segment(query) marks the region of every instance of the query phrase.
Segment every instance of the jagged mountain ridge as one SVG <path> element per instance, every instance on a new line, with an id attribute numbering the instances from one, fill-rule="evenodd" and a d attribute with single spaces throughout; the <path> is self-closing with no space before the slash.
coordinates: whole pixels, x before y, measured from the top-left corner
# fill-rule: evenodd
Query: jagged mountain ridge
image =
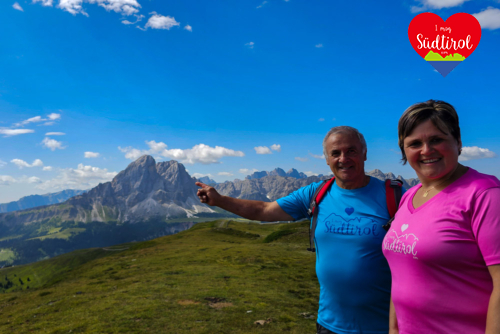
<path id="1" fill-rule="evenodd" d="M 262 171 L 254 172 L 253 174 L 246 176 L 246 180 L 258 179 L 262 178 L 266 176 L 272 176 L 291 177 L 299 179 L 305 179 L 309 176 L 301 172 L 298 172 L 296 169 L 292 168 L 287 172 L 286 172 L 282 169 L 278 167 L 272 171 Z"/>
<path id="2" fill-rule="evenodd" d="M 257 172 L 252 174 L 252 178 L 247 178 L 244 180 L 227 181 L 213 186 L 223 195 L 242 199 L 259 200 L 269 202 L 285 196 L 296 190 L 309 184 L 331 178 L 333 174 L 326 176 L 322 175 L 303 178 L 296 178 L 292 176 L 281 176 L 286 173 L 282 169 L 278 168 L 271 172 Z M 407 189 L 419 183 L 419 179 L 405 179 L 401 176 L 396 177 L 392 172 L 384 173 L 376 168 L 375 170 L 365 173 L 381 180 L 390 179 L 399 179 L 403 182 L 403 186 Z M 270 174 L 278 170 L 283 171 L 283 173 L 279 172 Z M 288 175 L 296 175 L 293 172 Z"/>
<path id="3" fill-rule="evenodd" d="M 146 220 L 152 217 L 162 217 L 166 220 L 170 218 L 187 217 L 193 216 L 198 213 L 214 213 L 212 209 L 201 203 L 196 195 L 197 188 L 194 183 L 195 179 L 189 175 L 183 165 L 174 160 L 156 163 L 152 157 L 145 155 L 129 164 L 127 168 L 114 177 L 112 181 L 100 184 L 86 193 L 71 198 L 63 203 L 8 213 L 0 214 L 0 222 L 9 226 L 16 224 L 27 224 L 47 219 L 56 218 L 65 221 L 87 222 L 94 221 L 103 222 L 108 221 L 129 222 L 133 223 Z"/>
<path id="4" fill-rule="evenodd" d="M 319 177 L 317 176 L 313 176 L 298 179 L 293 177 L 287 177 L 272 175 L 267 175 L 260 178 L 254 179 L 236 180 L 232 182 L 228 181 L 216 185 L 215 188 L 222 195 L 244 199 L 259 200 L 269 202 L 285 196 L 298 189 L 314 182 L 319 182 L 330 177 L 326 176 Z"/>
<path id="5" fill-rule="evenodd" d="M 392 179 L 398 179 L 402 181 L 405 188 L 408 189 L 420 183 L 419 179 L 417 178 L 404 179 L 401 175 L 395 176 L 392 172 L 386 173 L 384 173 L 378 169 L 375 169 L 365 174 L 372 176 L 381 180 Z"/>
<path id="6" fill-rule="evenodd" d="M 137 222 L 160 217 L 164 220 L 183 217 L 194 217 L 201 213 L 216 213 L 213 209 L 201 203 L 196 195 L 197 188 L 195 184 L 196 179 L 190 176 L 183 165 L 174 160 L 156 163 L 152 156 L 142 156 L 122 171 L 110 182 L 102 183 L 85 193 L 71 198 L 62 203 L 8 213 L 0 214 L 0 223 L 9 226 L 39 222 L 49 219 L 58 219 L 62 221 L 89 222 L 93 221 L 102 222 L 110 221 L 125 222 Z M 273 171 L 254 173 L 251 179 L 228 181 L 215 185 L 216 189 L 223 195 L 239 198 L 267 201 L 273 201 L 290 193 L 302 187 L 332 177 L 322 175 L 303 178 L 304 174 L 292 168 L 287 174 L 281 168 L 277 168 Z M 397 178 L 391 173 L 386 174 L 376 169 L 366 174 L 382 179 Z M 418 179 L 412 179 L 406 180 L 398 175 L 403 182 L 405 187 L 409 188 L 418 183 Z"/>
<path id="7" fill-rule="evenodd" d="M 209 185 L 213 186 L 211 185 L 216 185 L 217 183 L 216 181 L 207 176 L 205 176 L 203 177 L 197 178 L 197 180 L 205 184 Z"/>
<path id="8" fill-rule="evenodd" d="M 68 189 L 58 192 L 54 193 L 50 193 L 42 195 L 31 195 L 23 197 L 18 200 L 7 203 L 0 204 L 0 213 L 9 212 L 27 209 L 35 207 L 47 205 L 60 203 L 65 201 L 70 198 L 82 194 L 87 190 L 78 190 Z"/>

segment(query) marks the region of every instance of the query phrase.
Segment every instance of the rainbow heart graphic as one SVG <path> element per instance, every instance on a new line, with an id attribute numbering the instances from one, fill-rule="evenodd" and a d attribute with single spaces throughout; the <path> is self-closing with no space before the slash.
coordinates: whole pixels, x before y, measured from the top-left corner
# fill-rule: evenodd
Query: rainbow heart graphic
<path id="1" fill-rule="evenodd" d="M 451 16 L 445 21 L 437 15 L 432 13 L 421 13 L 414 18 L 410 23 L 408 30 L 408 34 L 410 42 L 416 52 L 430 64 L 444 77 L 445 77 L 474 51 L 479 43 L 481 36 L 481 26 L 475 17 L 466 13 L 458 13 Z"/>

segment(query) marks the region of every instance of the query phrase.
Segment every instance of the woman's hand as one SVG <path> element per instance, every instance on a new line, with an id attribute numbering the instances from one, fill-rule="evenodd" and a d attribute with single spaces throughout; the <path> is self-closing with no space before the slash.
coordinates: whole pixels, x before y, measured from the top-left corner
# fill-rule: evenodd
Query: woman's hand
<path id="1" fill-rule="evenodd" d="M 394 305 L 392 301 L 392 296 L 390 302 L 389 321 L 389 334 L 399 334 L 399 330 Z"/>
<path id="2" fill-rule="evenodd" d="M 486 334 L 500 334 L 500 265 L 493 265 L 488 267 L 493 283 L 493 290 L 490 299 L 488 308 L 486 328 Z"/>

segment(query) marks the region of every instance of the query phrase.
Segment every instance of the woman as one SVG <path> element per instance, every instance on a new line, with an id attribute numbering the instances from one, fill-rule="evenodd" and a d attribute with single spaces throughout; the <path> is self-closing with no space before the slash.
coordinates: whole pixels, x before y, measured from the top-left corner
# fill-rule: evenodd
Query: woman
<path id="1" fill-rule="evenodd" d="M 402 116 L 398 124 L 399 141 L 404 163 L 409 162 L 422 183 L 407 191 L 403 197 L 394 221 L 383 242 L 383 251 L 391 268 L 392 278 L 390 325 L 390 333 L 410 334 L 457 333 L 475 334 L 480 333 L 500 333 L 500 181 L 493 176 L 482 174 L 459 163 L 458 159 L 462 148 L 458 116 L 454 108 L 446 102 L 430 100 L 410 106 Z"/>

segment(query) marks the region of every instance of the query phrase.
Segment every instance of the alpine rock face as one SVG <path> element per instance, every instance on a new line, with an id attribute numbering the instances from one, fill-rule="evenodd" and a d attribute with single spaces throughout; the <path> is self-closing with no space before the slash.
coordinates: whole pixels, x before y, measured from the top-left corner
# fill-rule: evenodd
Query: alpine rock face
<path id="1" fill-rule="evenodd" d="M 57 217 L 64 221 L 88 222 L 95 221 L 101 222 L 112 221 L 133 223 L 153 218 L 162 217 L 166 220 L 173 218 L 189 218 L 201 213 L 212 213 L 216 212 L 206 205 L 201 203 L 196 195 L 197 189 L 194 178 L 189 175 L 183 165 L 174 160 L 156 163 L 151 156 L 145 155 L 131 163 L 110 182 L 102 183 L 85 193 L 71 198 L 63 203 L 14 212 L 0 214 L 0 223 L 9 226 L 16 224 L 27 224 Z"/>
<path id="2" fill-rule="evenodd" d="M 27 224 L 52 220 L 82 222 L 124 222 L 135 223 L 152 219 L 167 221 L 176 218 L 216 217 L 227 213 L 210 207 L 201 203 L 196 195 L 198 187 L 194 183 L 198 180 L 190 176 L 183 165 L 173 160 L 156 163 L 152 156 L 145 155 L 130 163 L 126 169 L 117 174 L 111 182 L 103 183 L 86 192 L 71 198 L 61 203 L 0 214 L 0 225 L 11 228 L 18 224 Z M 267 201 L 273 201 L 309 184 L 327 179 L 333 176 L 308 176 L 294 169 L 287 172 L 280 168 L 270 171 L 255 172 L 244 180 L 227 181 L 213 186 L 223 195 L 244 199 Z M 385 174 L 376 169 L 367 174 L 383 180 L 387 178 L 397 178 L 391 173 Z M 406 180 L 399 176 L 407 189 L 418 183 L 418 179 Z"/>
<path id="3" fill-rule="evenodd" d="M 332 174 L 327 176 L 321 175 L 308 177 L 303 173 L 293 169 L 286 173 L 281 168 L 277 168 L 270 172 L 264 171 L 256 172 L 242 180 L 227 181 L 214 186 L 216 190 L 223 195 L 243 199 L 267 201 L 268 202 L 274 201 L 279 198 L 283 197 L 300 188 L 315 182 L 319 182 L 331 178 Z M 396 177 L 392 172 L 384 173 L 377 169 L 366 173 L 366 174 L 382 180 L 389 179 L 399 179 L 403 182 L 403 186 L 407 189 L 419 183 L 419 179 L 405 179 L 401 176 Z"/>

